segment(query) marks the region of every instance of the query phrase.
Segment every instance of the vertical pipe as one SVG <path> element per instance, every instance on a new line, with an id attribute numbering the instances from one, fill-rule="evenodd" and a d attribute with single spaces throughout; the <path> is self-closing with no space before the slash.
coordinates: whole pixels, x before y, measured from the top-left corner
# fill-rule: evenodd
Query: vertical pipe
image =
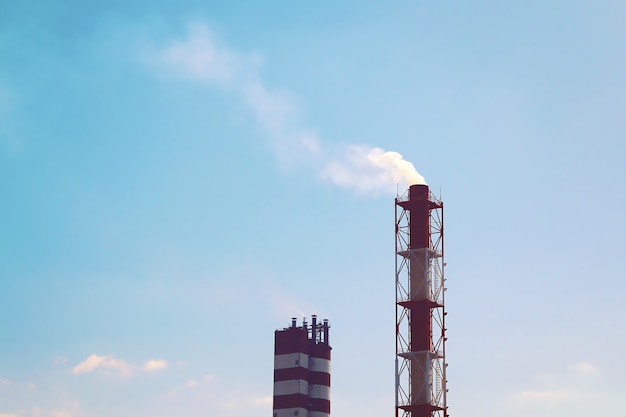
<path id="1" fill-rule="evenodd" d="M 396 388 L 395 393 L 395 397 L 396 417 L 397 417 L 398 413 L 399 398 L 398 397 L 399 380 L 398 369 L 398 359 L 396 355 L 395 362 L 395 386 Z"/>
<path id="2" fill-rule="evenodd" d="M 430 294 L 429 270 L 430 262 L 429 256 L 430 238 L 430 231 L 429 188 L 425 185 L 412 185 L 409 189 L 409 248 L 410 252 L 409 267 L 409 295 L 412 306 L 410 310 L 410 348 L 412 355 L 410 366 L 411 405 L 425 405 L 431 402 L 432 375 L 430 371 L 431 327 L 429 298 Z"/>

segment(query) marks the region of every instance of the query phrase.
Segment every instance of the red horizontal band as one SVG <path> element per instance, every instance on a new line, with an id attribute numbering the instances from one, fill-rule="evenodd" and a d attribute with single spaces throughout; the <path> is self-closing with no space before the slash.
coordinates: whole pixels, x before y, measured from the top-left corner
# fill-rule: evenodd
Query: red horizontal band
<path id="1" fill-rule="evenodd" d="M 306 353 L 308 349 L 308 334 L 305 330 L 297 328 L 290 328 L 290 329 L 275 332 L 275 355 L 294 353 L 299 352 Z"/>
<path id="2" fill-rule="evenodd" d="M 310 398 L 308 399 L 309 405 L 309 411 L 315 411 L 327 413 L 330 413 L 330 400 L 315 398 Z"/>
<path id="3" fill-rule="evenodd" d="M 299 367 L 279 369 L 274 369 L 274 382 L 280 381 L 295 380 L 308 380 L 309 371 L 305 368 L 297 366 Z"/>
<path id="4" fill-rule="evenodd" d="M 273 409 L 296 408 L 307 408 L 307 402 L 310 402 L 308 396 L 303 394 L 293 394 L 289 395 L 274 396 L 273 401 Z"/>
<path id="5" fill-rule="evenodd" d="M 320 358 L 330 360 L 331 358 L 331 349 L 329 345 L 321 344 L 314 344 L 316 345 L 310 344 L 308 352 L 309 356 L 313 358 Z"/>
<path id="6" fill-rule="evenodd" d="M 330 374 L 321 372 L 309 372 L 308 375 L 308 383 L 317 385 L 330 386 Z"/>

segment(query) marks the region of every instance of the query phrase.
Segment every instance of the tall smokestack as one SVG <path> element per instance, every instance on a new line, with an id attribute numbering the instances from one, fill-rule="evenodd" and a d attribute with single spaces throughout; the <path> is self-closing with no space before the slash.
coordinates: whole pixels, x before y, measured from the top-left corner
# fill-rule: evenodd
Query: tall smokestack
<path id="1" fill-rule="evenodd" d="M 443 268 L 443 203 L 432 196 L 426 184 L 409 186 L 408 196 L 396 198 L 396 356 L 396 416 L 409 417 L 447 417 L 445 366 L 445 344 Z"/>
<path id="2" fill-rule="evenodd" d="M 273 417 L 330 417 L 330 358 L 331 348 L 328 343 L 329 322 L 325 318 L 322 325 L 317 323 L 317 316 L 313 316 L 310 328 L 304 319 L 302 327 L 297 327 L 293 320 L 291 327 L 275 331 L 274 382 Z"/>

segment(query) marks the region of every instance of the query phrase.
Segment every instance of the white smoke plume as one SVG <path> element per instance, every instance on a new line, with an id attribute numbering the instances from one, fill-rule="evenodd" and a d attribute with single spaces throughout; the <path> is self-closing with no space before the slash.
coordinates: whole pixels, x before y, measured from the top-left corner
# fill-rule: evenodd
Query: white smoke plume
<path id="1" fill-rule="evenodd" d="M 260 75 L 260 58 L 252 54 L 244 54 L 219 44 L 207 26 L 203 24 L 191 24 L 186 37 L 156 48 L 150 55 L 150 64 L 162 76 L 188 80 L 208 86 L 215 86 L 229 93 L 237 95 L 253 114 L 258 124 L 270 137 L 277 157 L 281 162 L 290 159 L 305 160 L 318 169 L 321 178 L 343 188 L 352 189 L 362 194 L 394 194 L 399 187 L 405 188 L 413 184 L 425 184 L 424 178 L 418 173 L 412 163 L 404 159 L 400 153 L 363 145 L 348 145 L 338 152 L 325 149 L 315 132 L 299 124 L 297 108 L 289 94 L 272 90 L 263 81 Z"/>
<path id="2" fill-rule="evenodd" d="M 220 45 L 206 25 L 195 23 L 189 25 L 187 38 L 175 40 L 162 47 L 158 47 L 151 55 L 150 60 L 163 76 L 189 80 L 207 86 L 216 86 L 227 92 L 238 95 L 252 112 L 260 126 L 274 137 L 281 138 L 289 134 L 289 121 L 295 117 L 296 108 L 287 94 L 269 90 L 259 76 L 261 60 L 257 55 L 242 53 Z"/>
<path id="3" fill-rule="evenodd" d="M 388 191 L 397 186 L 404 188 L 414 184 L 426 184 L 424 177 L 418 173 L 412 163 L 404 159 L 400 153 L 392 151 L 385 151 L 380 148 L 373 148 L 362 145 L 350 145 L 339 159 L 332 160 L 326 166 L 322 172 L 323 177 L 342 187 L 353 188 L 362 193 L 376 193 Z"/>

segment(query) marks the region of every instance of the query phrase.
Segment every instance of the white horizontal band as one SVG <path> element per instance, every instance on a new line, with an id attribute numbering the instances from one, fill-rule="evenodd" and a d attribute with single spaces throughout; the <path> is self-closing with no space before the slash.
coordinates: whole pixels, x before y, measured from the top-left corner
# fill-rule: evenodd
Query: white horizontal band
<path id="1" fill-rule="evenodd" d="M 304 380 L 289 380 L 287 381 L 280 381 L 274 382 L 274 396 L 286 395 L 297 394 L 301 394 L 308 395 L 308 382 Z"/>
<path id="2" fill-rule="evenodd" d="M 299 417 L 307 417 L 307 410 L 303 408 L 288 408 L 284 409 L 276 409 L 272 412 L 274 417 L 293 417 L 297 415 Z M 323 413 L 318 416 L 315 414 L 310 414 L 316 412 L 309 412 L 308 415 L 310 417 L 327 417 L 330 415 Z M 294 413 L 297 412 L 297 414 Z"/>
<path id="3" fill-rule="evenodd" d="M 295 353 L 276 355 L 274 357 L 274 369 L 284 369 L 298 367 L 307 367 L 309 358 L 307 354 L 297 352 Z"/>
<path id="4" fill-rule="evenodd" d="M 308 417 L 330 417 L 330 414 L 328 413 L 316 411 L 309 411 L 308 413 Z M 280 417 L 282 416 L 278 416 L 276 417 Z"/>
<path id="5" fill-rule="evenodd" d="M 330 387 L 322 385 L 309 385 L 308 390 L 308 397 L 311 398 L 317 398 L 321 399 L 330 400 Z"/>
<path id="6" fill-rule="evenodd" d="M 327 373 L 330 373 L 330 360 L 319 358 L 315 358 L 309 357 L 308 362 L 308 369 L 311 371 Z"/>

